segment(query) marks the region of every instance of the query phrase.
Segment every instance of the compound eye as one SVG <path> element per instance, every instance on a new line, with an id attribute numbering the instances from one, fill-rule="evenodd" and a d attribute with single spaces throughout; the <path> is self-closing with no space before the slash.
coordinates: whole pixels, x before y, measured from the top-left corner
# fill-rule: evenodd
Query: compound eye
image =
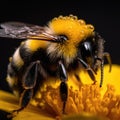
<path id="1" fill-rule="evenodd" d="M 94 51 L 94 44 L 91 38 L 89 38 L 87 39 L 81 43 L 79 47 L 80 51 L 80 54 L 83 60 L 87 63 L 91 64 L 95 61 L 93 60 L 94 58 L 94 54 L 95 56 Z"/>
<path id="2" fill-rule="evenodd" d="M 81 56 L 91 56 L 92 48 L 91 43 L 86 41 L 87 42 L 84 42 L 81 46 L 81 50 L 83 55 Z"/>
<path id="3" fill-rule="evenodd" d="M 87 53 L 87 51 L 91 51 L 92 49 L 92 47 L 90 43 L 89 42 L 85 42 L 81 45 L 84 47 L 82 47 Z"/>
<path id="4" fill-rule="evenodd" d="M 58 42 L 62 43 L 68 40 L 68 37 L 65 35 L 58 35 Z"/>

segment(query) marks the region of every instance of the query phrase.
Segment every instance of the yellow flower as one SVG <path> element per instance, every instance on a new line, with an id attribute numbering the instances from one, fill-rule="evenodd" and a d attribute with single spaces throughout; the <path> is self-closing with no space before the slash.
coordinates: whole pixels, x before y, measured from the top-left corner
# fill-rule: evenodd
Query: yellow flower
<path id="1" fill-rule="evenodd" d="M 101 88 L 99 87 L 100 75 L 100 71 L 98 71 L 98 75 L 96 75 L 96 78 L 98 82 L 94 85 L 92 84 L 93 82 L 87 74 L 83 71 L 80 74 L 81 78 L 81 82 L 77 81 L 75 77 L 73 75 L 69 75 L 69 78 L 67 82 L 68 84 L 68 98 L 66 104 L 65 111 L 65 115 L 62 114 L 62 108 L 63 104 L 60 98 L 59 91 L 59 86 L 60 82 L 56 80 L 56 81 L 52 80 L 52 79 L 46 82 L 43 88 L 40 91 L 42 92 L 38 92 L 33 100 L 31 100 L 31 104 L 30 104 L 23 110 L 18 113 L 13 119 L 14 120 L 27 120 L 25 119 L 34 120 L 120 120 L 120 84 L 119 80 L 120 80 L 119 76 L 120 72 L 120 66 L 118 65 L 113 65 L 112 67 L 112 71 L 111 73 L 107 72 L 109 71 L 109 66 L 105 64 L 104 71 L 104 79 L 103 84 Z M 19 102 L 17 98 L 13 95 L 4 91 L 0 91 L 0 111 L 11 112 L 11 111 L 16 109 L 20 106 L 18 106 Z M 0 120 L 4 116 L 5 118 L 6 114 L 1 114 L 1 112 L 0 113 Z"/>

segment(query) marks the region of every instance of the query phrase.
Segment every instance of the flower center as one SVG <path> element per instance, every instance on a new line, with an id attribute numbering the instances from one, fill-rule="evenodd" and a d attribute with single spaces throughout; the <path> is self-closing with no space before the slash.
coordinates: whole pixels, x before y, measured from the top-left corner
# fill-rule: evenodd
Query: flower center
<path id="1" fill-rule="evenodd" d="M 89 113 L 95 115 L 106 117 L 110 119 L 111 120 L 119 120 L 120 116 L 120 96 L 115 95 L 115 90 L 113 86 L 112 85 L 108 85 L 107 88 L 103 96 L 101 93 L 102 88 L 99 87 L 99 84 L 94 85 L 90 84 L 83 84 L 79 83 L 77 86 L 71 85 L 70 84 L 68 80 L 68 96 L 65 109 L 65 115 L 80 114 L 84 112 Z M 32 101 L 32 105 L 33 104 L 39 107 L 44 110 L 48 113 L 52 115 L 54 118 L 58 116 L 60 117 L 64 116 L 62 113 L 63 102 L 62 102 L 60 98 L 59 87 L 60 81 L 58 82 L 56 81 L 55 85 L 51 86 L 50 84 L 45 84 L 44 90 L 43 88 L 40 93 L 39 91 L 38 93 Z M 53 87 L 54 86 L 56 87 Z"/>

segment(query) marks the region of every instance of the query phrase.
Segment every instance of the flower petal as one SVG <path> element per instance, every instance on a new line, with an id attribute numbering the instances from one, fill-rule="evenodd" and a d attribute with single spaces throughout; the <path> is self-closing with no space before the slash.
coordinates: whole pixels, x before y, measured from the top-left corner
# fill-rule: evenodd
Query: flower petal
<path id="1" fill-rule="evenodd" d="M 94 115 L 87 113 L 80 113 L 82 114 L 77 114 L 66 116 L 63 117 L 62 120 L 109 120 L 106 118 L 102 118 L 104 117 Z"/>
<path id="2" fill-rule="evenodd" d="M 120 77 L 118 77 L 120 74 L 120 65 L 114 64 L 112 66 L 112 70 L 113 71 L 109 72 L 109 65 L 105 65 L 104 67 L 103 82 L 101 89 L 101 93 L 103 96 L 105 92 L 106 92 L 108 84 L 109 85 L 110 85 L 114 86 L 115 90 L 115 94 L 119 94 L 120 96 Z M 80 76 L 82 76 L 81 79 L 84 85 L 85 84 L 92 84 L 93 82 L 89 76 L 88 74 L 83 71 L 81 71 Z M 101 73 L 100 70 L 99 70 L 96 76 L 97 84 L 100 84 Z"/>
<path id="3" fill-rule="evenodd" d="M 46 120 L 56 120 L 53 118 L 48 114 L 38 108 L 37 108 L 33 106 L 29 105 L 27 108 L 19 112 L 19 114 L 15 115 L 17 116 L 12 119 L 15 120 L 25 120 L 29 118 L 29 120 L 35 120 L 33 119 L 37 120 L 42 120 L 40 119 L 44 120 L 48 119 Z M 0 108 L 1 112 L 6 111 L 4 112 L 9 112 L 9 113 L 13 110 L 17 109 L 19 106 L 18 106 L 19 104 L 18 99 L 13 95 L 4 91 L 0 90 Z M 0 119 L 2 116 L 3 115 L 0 115 Z M 7 120 L 7 115 L 6 118 Z"/>
<path id="4" fill-rule="evenodd" d="M 17 96 L 16 98 L 13 94 L 0 90 L 0 109 L 2 110 L 6 110 L 4 111 L 10 112 L 12 110 L 16 109 L 18 105 L 18 101 Z"/>

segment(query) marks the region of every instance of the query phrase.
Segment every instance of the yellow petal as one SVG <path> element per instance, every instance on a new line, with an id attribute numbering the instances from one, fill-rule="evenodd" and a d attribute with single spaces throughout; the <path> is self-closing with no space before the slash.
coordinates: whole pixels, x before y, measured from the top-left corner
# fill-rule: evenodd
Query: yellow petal
<path id="1" fill-rule="evenodd" d="M 13 120 L 28 120 L 26 119 L 31 120 L 55 120 L 55 119 L 51 117 L 51 116 L 46 113 L 42 111 L 38 108 L 32 106 L 28 106 L 27 109 L 23 110 L 15 117 L 14 118 Z"/>
<path id="2" fill-rule="evenodd" d="M 29 106 L 17 114 L 16 117 L 15 117 L 11 120 L 28 120 L 26 119 L 33 120 L 56 120 L 53 118 L 48 114 L 38 108 L 37 108 L 33 106 L 29 105 Z M 0 110 L 6 111 L 7 112 L 11 112 L 11 111 L 16 109 L 20 106 L 18 106 L 19 104 L 18 99 L 13 95 L 4 91 L 0 90 Z"/>
<path id="3" fill-rule="evenodd" d="M 9 112 L 17 108 L 18 104 L 18 100 L 13 94 L 0 90 L 0 108 L 1 110 L 5 110 L 5 111 Z"/>
<path id="4" fill-rule="evenodd" d="M 102 95 L 104 92 L 105 91 L 107 90 L 107 86 L 110 85 L 114 86 L 115 90 L 115 94 L 118 95 L 120 95 L 120 76 L 119 78 L 120 72 L 120 65 L 113 65 L 112 70 L 113 71 L 109 72 L 109 67 L 107 64 L 104 69 L 104 78 L 103 85 L 102 90 L 103 88 L 102 93 L 103 91 Z M 100 76 L 99 74 L 98 78 Z"/>
<path id="5" fill-rule="evenodd" d="M 83 113 L 81 114 L 77 114 L 66 116 L 63 117 L 62 120 L 110 120 L 108 118 L 104 118 L 100 116 L 93 115 L 88 113 Z"/>
<path id="6" fill-rule="evenodd" d="M 104 68 L 103 81 L 101 93 L 103 95 L 107 89 L 107 86 L 110 85 L 114 86 L 115 90 L 115 94 L 119 94 L 120 96 L 120 76 L 119 78 L 120 72 L 120 65 L 114 64 L 112 66 L 112 70 L 113 71 L 109 72 L 109 65 L 105 65 Z M 82 76 L 81 79 L 84 85 L 85 84 L 92 84 L 93 82 L 90 78 L 88 74 L 83 71 L 81 71 L 80 76 Z M 99 70 L 96 76 L 97 84 L 100 84 L 100 80 L 101 76 L 100 70 Z"/>

